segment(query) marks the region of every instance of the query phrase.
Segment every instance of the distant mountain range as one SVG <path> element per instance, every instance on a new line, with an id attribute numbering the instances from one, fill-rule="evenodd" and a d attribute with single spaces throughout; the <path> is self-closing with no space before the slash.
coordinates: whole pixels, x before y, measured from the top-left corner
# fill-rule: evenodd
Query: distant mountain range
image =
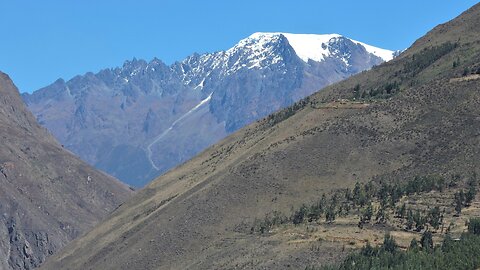
<path id="1" fill-rule="evenodd" d="M 194 54 L 169 66 L 156 58 L 151 61 L 137 60 L 128 61 L 120 68 L 108 69 L 75 77 L 67 82 L 61 79 L 46 87 L 29 94 L 25 92 L 22 97 L 41 125 L 47 127 L 66 147 L 86 161 L 131 185 L 142 186 L 155 177 L 184 162 L 229 134 L 328 85 L 370 68 L 394 57 L 395 52 L 374 47 L 336 34 L 318 35 L 275 33 L 255 33 L 226 51 L 203 54 Z"/>

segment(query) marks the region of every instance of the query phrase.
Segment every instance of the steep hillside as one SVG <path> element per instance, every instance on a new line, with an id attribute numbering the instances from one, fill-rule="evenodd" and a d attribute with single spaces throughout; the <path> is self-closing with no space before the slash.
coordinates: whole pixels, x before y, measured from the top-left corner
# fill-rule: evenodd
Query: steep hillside
<path id="1" fill-rule="evenodd" d="M 325 89 L 318 93 L 237 132 L 151 183 L 118 209 L 110 218 L 47 262 L 44 269 L 302 269 L 308 266 L 330 263 L 343 256 L 343 242 L 329 241 L 307 241 L 296 233 L 258 235 L 251 232 L 251 226 L 274 210 L 287 215 L 302 204 L 316 201 L 323 195 L 340 188 L 353 187 L 356 182 L 380 181 L 404 183 L 418 176 L 478 173 L 480 148 L 480 76 L 474 73 L 480 73 L 480 21 L 480 3 L 451 22 L 437 27 L 397 58 Z M 342 224 L 321 229 L 341 233 Z"/>
<path id="2" fill-rule="evenodd" d="M 226 51 L 192 55 L 181 61 L 168 66 L 157 59 L 148 62 L 141 60 L 128 61 L 120 68 L 102 70 L 98 74 L 89 73 L 66 81 L 60 80 L 31 94 L 24 94 L 23 98 L 40 123 L 46 127 L 69 149 L 91 164 L 134 186 L 142 186 L 159 175 L 191 158 L 209 146 L 242 127 L 298 100 L 325 86 L 367 69 L 393 57 L 393 52 L 381 49 L 338 35 L 307 35 L 276 33 L 255 33 Z"/>
<path id="3" fill-rule="evenodd" d="M 131 195 L 131 190 L 117 180 L 98 171 L 81 161 L 69 152 L 63 149 L 48 132 L 37 124 L 34 117 L 25 107 L 17 90 L 7 75 L 0 73 L 0 134 L 2 143 L 0 150 L 0 269 L 32 269 L 40 264 L 70 241 L 90 229 Z"/>

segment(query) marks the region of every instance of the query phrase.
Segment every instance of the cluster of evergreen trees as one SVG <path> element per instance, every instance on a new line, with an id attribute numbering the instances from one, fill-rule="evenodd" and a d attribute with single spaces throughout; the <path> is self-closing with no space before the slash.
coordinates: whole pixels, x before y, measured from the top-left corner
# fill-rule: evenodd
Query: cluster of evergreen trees
<path id="1" fill-rule="evenodd" d="M 442 233 L 443 231 L 444 218 L 445 212 L 444 208 L 442 212 L 438 206 L 437 206 L 426 211 L 421 211 L 417 209 L 415 211 L 411 209 L 401 212 L 405 209 L 405 205 L 401 205 L 403 207 L 399 208 L 400 212 L 397 212 L 397 217 L 402 218 L 406 220 L 405 225 L 405 230 L 414 230 L 420 232 L 425 229 L 429 229 L 428 225 L 435 230 L 438 230 L 442 225 Z M 450 231 L 450 228 L 446 229 Z"/>
<path id="2" fill-rule="evenodd" d="M 251 233 L 257 232 L 262 233 L 266 233 L 272 228 L 279 225 L 289 223 L 296 225 L 306 222 L 314 222 L 319 221 L 323 216 L 326 222 L 331 223 L 336 219 L 337 215 L 346 215 L 348 212 L 347 204 L 343 203 L 339 209 L 340 201 L 340 192 L 336 192 L 334 195 L 327 199 L 327 197 L 324 193 L 319 201 L 309 206 L 304 204 L 296 210 L 288 217 L 276 211 L 271 214 L 269 214 L 262 220 L 256 220 L 251 228 Z M 342 210 L 344 206 L 346 210 Z"/>
<path id="3" fill-rule="evenodd" d="M 447 42 L 440 45 L 424 49 L 420 52 L 413 55 L 411 59 L 404 66 L 404 73 L 408 73 L 414 76 L 432 64 L 445 55 L 449 53 L 455 49 L 459 45 L 456 43 Z"/>
<path id="4" fill-rule="evenodd" d="M 462 76 L 466 76 L 476 74 L 480 74 L 480 67 L 476 68 L 476 69 L 473 67 L 468 67 L 464 68 L 464 70 L 462 74 Z M 459 64 L 456 64 L 456 62 L 454 62 L 453 67 L 457 67 L 455 66 Z"/>
<path id="5" fill-rule="evenodd" d="M 292 105 L 286 108 L 275 113 L 269 115 L 266 119 L 266 121 L 269 126 L 273 126 L 287 119 L 292 116 L 298 111 L 303 108 L 310 103 L 310 97 L 306 97 L 296 102 Z"/>
<path id="6" fill-rule="evenodd" d="M 318 201 L 308 206 L 304 204 L 289 216 L 282 215 L 279 211 L 269 214 L 262 220 L 256 220 L 250 229 L 251 233 L 266 233 L 276 226 L 288 223 L 296 225 L 309 222 L 317 222 L 323 220 L 327 223 L 333 223 L 338 216 L 345 216 L 353 213 L 359 216 L 358 227 L 363 228 L 365 224 L 373 222 L 378 223 L 385 223 L 390 218 L 388 213 L 394 213 L 395 218 L 403 219 L 404 229 L 420 232 L 431 229 L 444 231 L 444 222 L 445 209 L 441 209 L 437 206 L 425 210 L 413 209 L 404 204 L 397 206 L 400 200 L 404 196 L 429 192 L 435 190 L 441 192 L 448 188 L 458 188 L 460 175 L 453 175 L 450 179 L 440 176 L 429 175 L 431 176 L 416 177 L 404 183 L 396 182 L 392 183 L 371 181 L 365 184 L 357 183 L 353 189 L 336 190 L 329 198 L 324 193 Z M 476 174 L 468 182 L 466 193 L 462 190 L 455 194 L 455 202 L 459 202 L 462 207 L 468 206 L 476 195 L 477 185 Z M 379 206 L 374 208 L 374 203 Z"/>
<path id="7" fill-rule="evenodd" d="M 353 206 L 358 205 L 363 207 L 360 211 L 359 216 L 360 220 L 358 226 L 362 229 L 364 224 L 375 220 L 376 223 L 385 223 L 388 218 L 388 210 L 394 210 L 395 218 L 404 219 L 405 229 L 420 232 L 429 228 L 437 230 L 442 226 L 442 233 L 445 210 L 437 206 L 424 210 L 408 208 L 405 203 L 399 206 L 395 207 L 402 197 L 422 193 L 426 193 L 434 190 L 442 192 L 447 188 L 454 188 L 458 187 L 459 175 L 453 175 L 449 181 L 445 177 L 435 176 L 417 177 L 404 184 L 396 183 L 391 184 L 381 183 L 377 188 L 370 183 L 363 186 L 357 184 L 350 199 L 353 203 Z M 475 173 L 468 182 L 468 192 L 461 190 L 455 194 L 455 207 L 460 209 L 456 213 L 460 215 L 461 207 L 469 206 L 476 195 L 477 189 L 477 179 Z M 378 200 L 380 205 L 375 210 L 372 204 L 372 200 Z"/>
<path id="8" fill-rule="evenodd" d="M 459 215 L 460 215 L 463 208 L 470 205 L 477 193 L 477 182 L 476 175 L 475 175 L 469 180 L 468 185 L 466 193 L 463 189 L 454 194 L 454 198 L 455 210 L 458 216 Z"/>
<path id="9" fill-rule="evenodd" d="M 429 225 L 437 231 L 443 223 L 445 209 L 441 210 L 438 206 L 427 210 L 414 209 L 408 208 L 405 203 L 400 206 L 395 207 L 402 197 L 422 193 L 426 193 L 434 190 L 442 192 L 445 188 L 456 187 L 458 182 L 459 176 L 452 176 L 451 180 L 447 181 L 444 177 L 436 176 L 428 176 L 424 177 L 417 177 L 404 184 L 396 183 L 391 184 L 381 183 L 375 197 L 381 205 L 377 208 L 375 216 L 371 201 L 371 198 L 367 198 L 368 204 L 361 212 L 358 226 L 362 229 L 364 224 L 370 222 L 374 215 L 376 223 L 385 223 L 388 217 L 387 214 L 389 209 L 394 210 L 395 218 L 405 219 L 405 229 L 419 232 L 427 229 Z M 355 189 L 361 188 L 356 185 Z"/>
<path id="10" fill-rule="evenodd" d="M 401 83 L 397 82 L 398 81 L 394 81 L 383 85 L 383 86 L 371 89 L 362 89 L 361 85 L 359 84 L 356 85 L 353 90 L 355 100 L 376 99 L 383 99 L 388 98 L 399 92 L 400 90 Z"/>
<path id="11" fill-rule="evenodd" d="M 401 84 L 407 79 L 413 77 L 432 64 L 445 55 L 457 48 L 458 44 L 456 43 L 447 42 L 440 45 L 424 49 L 420 52 L 412 55 L 412 57 L 406 61 L 401 71 L 396 73 L 397 78 L 399 76 L 400 81 L 396 81 L 390 82 L 380 87 L 362 89 L 361 85 L 357 84 L 353 89 L 353 96 L 356 100 L 375 99 L 383 99 L 391 97 L 400 91 Z M 475 70 L 465 69 L 463 76 L 465 76 L 476 71 Z M 458 66 L 461 60 L 457 60 L 452 63 L 454 68 Z M 477 68 L 476 74 L 480 74 L 480 68 Z"/>
<path id="12" fill-rule="evenodd" d="M 407 250 L 403 250 L 399 249 L 393 237 L 387 234 L 384 239 L 383 245 L 379 247 L 373 247 L 368 244 L 357 253 L 349 255 L 343 262 L 338 265 L 320 268 L 310 267 L 305 268 L 310 270 L 317 269 L 329 270 L 384 269 L 479 269 L 480 265 L 480 219 L 476 218 L 469 221 L 468 232 L 462 235 L 460 239 L 453 239 L 447 234 L 441 245 L 434 246 L 431 231 L 425 231 L 419 243 L 416 239 L 412 239 L 410 246 Z"/>

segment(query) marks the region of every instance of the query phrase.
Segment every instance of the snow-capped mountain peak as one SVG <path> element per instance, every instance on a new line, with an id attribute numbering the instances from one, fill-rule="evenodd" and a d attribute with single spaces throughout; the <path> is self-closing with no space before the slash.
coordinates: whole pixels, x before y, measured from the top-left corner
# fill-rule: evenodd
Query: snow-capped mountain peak
<path id="1" fill-rule="evenodd" d="M 290 45 L 292 46 L 296 53 L 303 61 L 308 62 L 309 59 L 319 62 L 323 60 L 327 57 L 331 55 L 331 51 L 327 45 L 333 39 L 343 37 L 338 34 L 326 34 L 322 35 L 308 34 L 300 34 L 278 33 L 286 37 Z"/>
<path id="2" fill-rule="evenodd" d="M 279 33 L 267 33 L 257 32 L 244 39 L 240 40 L 235 46 L 228 50 L 226 51 L 228 52 L 232 52 L 239 48 L 245 48 L 245 47 L 255 51 L 261 50 L 268 46 L 271 43 L 280 40 L 281 36 Z"/>
<path id="3" fill-rule="evenodd" d="M 338 34 L 297 34 L 278 32 L 274 32 L 270 33 L 266 32 L 257 32 L 242 40 L 236 45 L 228 51 L 238 50 L 238 48 L 247 48 L 252 51 L 257 52 L 263 51 L 267 45 L 281 39 L 281 36 L 285 37 L 296 53 L 299 58 L 306 62 L 310 60 L 320 62 L 334 53 L 330 47 L 329 44 L 343 38 L 347 39 L 356 44 L 363 46 L 367 52 L 379 57 L 385 61 L 388 61 L 392 59 L 394 55 L 394 51 L 384 49 L 376 47 L 354 40 L 350 39 Z"/>
<path id="4" fill-rule="evenodd" d="M 257 69 L 261 70 L 267 68 L 281 69 L 286 72 L 283 68 L 287 62 L 293 60 L 292 55 L 308 65 L 310 60 L 318 63 L 328 61 L 328 62 L 340 60 L 344 69 L 355 69 L 359 62 L 366 62 L 365 58 L 361 60 L 357 57 L 370 57 L 373 64 L 391 60 L 394 55 L 393 51 L 383 49 L 350 39 L 338 34 L 296 34 L 280 32 L 257 32 L 241 40 L 230 49 L 201 55 L 195 55 L 184 60 L 176 68 L 186 85 L 192 86 L 196 89 L 203 89 L 210 77 L 218 75 L 230 75 L 242 70 Z"/>
<path id="5" fill-rule="evenodd" d="M 338 34 L 321 35 L 280 33 L 254 33 L 227 50 L 201 54 L 193 54 L 181 61 L 168 65 L 157 59 L 149 61 L 134 59 L 117 68 L 106 69 L 96 74 L 88 73 L 83 76 L 77 76 L 67 82 L 61 81 L 23 97 L 40 121 L 52 131 L 63 144 L 93 164 L 97 164 L 112 174 L 136 186 L 141 186 L 158 173 L 166 171 L 192 157 L 200 151 L 234 131 L 246 125 L 313 93 L 326 86 L 368 69 L 392 58 L 392 52 L 354 41 Z M 114 154 L 105 155 L 105 149 Z"/>

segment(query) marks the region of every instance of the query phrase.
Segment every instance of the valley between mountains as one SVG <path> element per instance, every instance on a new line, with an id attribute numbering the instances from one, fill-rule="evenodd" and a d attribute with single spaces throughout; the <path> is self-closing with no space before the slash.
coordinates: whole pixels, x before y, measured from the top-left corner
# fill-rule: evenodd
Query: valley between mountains
<path id="1" fill-rule="evenodd" d="M 194 98 L 189 107 L 182 107 L 181 116 L 212 94 L 207 118 L 214 123 L 223 123 L 232 134 L 151 182 L 113 212 L 107 219 L 48 259 L 41 269 L 319 269 L 333 263 L 341 263 L 348 254 L 369 243 L 359 254 L 378 254 L 377 246 L 391 257 L 409 249 L 420 257 L 441 258 L 443 254 L 452 254 L 440 243 L 450 243 L 450 251 L 459 246 L 448 240 L 471 241 L 471 250 L 478 251 L 479 216 L 478 178 L 480 162 L 480 61 L 480 3 L 449 22 L 437 26 L 395 58 L 328 87 L 304 98 L 291 98 L 296 103 L 272 114 L 262 111 L 248 119 L 263 118 L 242 128 L 247 120 L 226 117 L 256 110 L 242 104 L 229 104 L 230 98 L 243 96 L 239 85 L 248 85 L 247 81 L 235 82 L 224 80 L 215 91 L 209 90 Z M 310 74 L 309 68 L 321 66 L 310 61 L 308 66 L 265 73 L 267 85 L 259 74 L 256 78 L 266 87 L 272 87 L 279 82 L 300 83 L 288 80 L 297 73 Z M 294 61 L 304 61 L 289 47 L 279 47 L 284 57 Z M 475 269 L 480 266 L 474 252 L 468 265 L 459 269 Z M 200 85 L 205 89 L 211 82 L 191 81 L 194 87 Z M 57 89 L 61 94 L 69 86 L 60 81 Z M 91 81 L 98 80 L 94 74 L 86 75 Z M 281 35 L 277 38 L 286 42 L 289 36 Z M 214 108 L 227 108 L 217 115 Z M 270 95 L 255 96 L 267 101 Z M 203 58 L 198 56 L 191 59 L 194 63 Z M 405 204 L 406 214 L 402 214 L 401 206 Z M 412 244 L 412 237 L 422 244 Z M 389 233 L 382 244 L 383 233 Z M 86 115 L 80 110 L 77 115 Z"/>

